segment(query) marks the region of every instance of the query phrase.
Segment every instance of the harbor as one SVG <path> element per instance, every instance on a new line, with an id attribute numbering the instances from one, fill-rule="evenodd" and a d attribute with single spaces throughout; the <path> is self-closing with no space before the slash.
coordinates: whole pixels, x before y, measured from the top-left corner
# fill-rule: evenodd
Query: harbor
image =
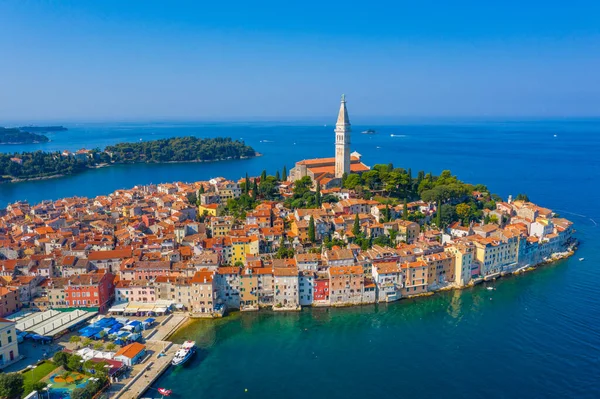
<path id="1" fill-rule="evenodd" d="M 175 314 L 167 317 L 163 323 L 149 335 L 146 340 L 146 348 L 147 354 L 144 360 L 140 364 L 133 366 L 133 370 L 132 375 L 128 381 L 124 383 L 114 383 L 108 393 L 112 397 L 117 398 L 136 399 L 142 396 L 149 388 L 169 367 L 180 346 L 166 340 L 176 331 L 187 322 L 188 317 L 182 314 Z"/>

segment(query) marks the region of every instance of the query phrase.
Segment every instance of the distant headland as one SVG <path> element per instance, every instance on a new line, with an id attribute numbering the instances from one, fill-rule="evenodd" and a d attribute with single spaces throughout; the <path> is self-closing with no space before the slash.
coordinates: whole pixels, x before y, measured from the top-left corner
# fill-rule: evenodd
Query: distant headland
<path id="1" fill-rule="evenodd" d="M 15 145 L 26 144 L 34 144 L 45 143 L 50 141 L 48 137 L 39 133 L 49 133 L 69 130 L 63 126 L 22 126 L 24 127 L 8 128 L 0 127 L 0 144 L 11 144 Z"/>
<path id="2" fill-rule="evenodd" d="M 8 154 L 0 154 L 0 182 L 15 182 L 53 178 L 77 173 L 90 169 L 108 166 L 115 164 L 146 163 L 197 162 L 217 161 L 221 160 L 250 158 L 259 155 L 254 149 L 241 141 L 228 138 L 212 138 L 177 137 L 173 138 L 133 143 L 121 143 L 107 147 L 103 150 L 97 149 L 81 149 L 77 151 L 47 152 L 39 151 Z"/>

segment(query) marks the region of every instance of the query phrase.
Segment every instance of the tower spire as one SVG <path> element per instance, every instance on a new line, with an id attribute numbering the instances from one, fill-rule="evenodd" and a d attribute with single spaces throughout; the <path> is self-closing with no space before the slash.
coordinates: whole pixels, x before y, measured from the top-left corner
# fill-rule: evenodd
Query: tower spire
<path id="1" fill-rule="evenodd" d="M 346 104 L 345 94 L 342 94 L 341 99 L 341 103 L 336 125 L 350 125 L 350 123 L 347 111 Z"/>
<path id="2" fill-rule="evenodd" d="M 346 173 L 350 173 L 350 166 L 351 162 L 350 155 L 350 136 L 351 128 L 346 105 L 346 99 L 344 94 L 342 94 L 340 107 L 336 124 L 335 132 L 336 138 L 335 145 L 336 149 L 335 160 L 335 178 L 341 178 Z"/>

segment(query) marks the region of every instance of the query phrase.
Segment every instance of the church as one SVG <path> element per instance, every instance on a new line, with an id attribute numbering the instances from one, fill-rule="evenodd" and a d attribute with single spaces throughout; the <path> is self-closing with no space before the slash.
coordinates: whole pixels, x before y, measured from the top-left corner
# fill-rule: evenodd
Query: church
<path id="1" fill-rule="evenodd" d="M 318 183 L 325 189 L 341 185 L 341 181 L 344 174 L 356 173 L 360 174 L 371 169 L 361 162 L 361 155 L 356 152 L 350 153 L 350 147 L 351 141 L 350 137 L 351 129 L 346 103 L 345 96 L 342 95 L 335 131 L 335 157 L 329 158 L 322 158 L 303 160 L 296 163 L 289 173 L 288 180 L 294 182 L 308 175 L 314 183 Z"/>

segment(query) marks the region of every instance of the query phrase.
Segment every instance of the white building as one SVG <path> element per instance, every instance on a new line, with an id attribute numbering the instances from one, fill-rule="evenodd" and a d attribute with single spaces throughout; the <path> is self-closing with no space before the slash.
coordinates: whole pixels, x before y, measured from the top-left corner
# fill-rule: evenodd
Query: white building
<path id="1" fill-rule="evenodd" d="M 2 368 L 18 360 L 19 360 L 19 351 L 15 327 L 16 323 L 8 319 L 0 318 L 0 368 Z"/>
<path id="2" fill-rule="evenodd" d="M 311 306 L 313 302 L 314 294 L 314 289 L 315 273 L 312 271 L 306 271 L 300 272 L 299 281 L 299 304 L 302 306 Z"/>

